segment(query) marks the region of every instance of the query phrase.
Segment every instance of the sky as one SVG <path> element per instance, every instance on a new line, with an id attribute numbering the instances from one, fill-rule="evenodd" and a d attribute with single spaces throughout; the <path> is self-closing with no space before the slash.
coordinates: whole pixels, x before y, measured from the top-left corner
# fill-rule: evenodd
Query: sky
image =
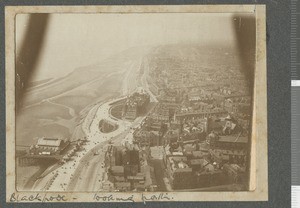
<path id="1" fill-rule="evenodd" d="M 32 80 L 40 80 L 48 78 L 55 78 L 63 76 L 71 72 L 76 68 L 96 64 L 102 60 L 114 54 L 132 47 L 147 46 L 153 46 L 167 44 L 185 43 L 194 44 L 225 44 L 235 45 L 235 34 L 232 26 L 233 14 L 221 13 L 147 13 L 123 14 L 103 13 L 101 14 L 51 14 L 41 55 L 39 59 L 35 76 Z M 16 20 L 16 48 L 18 52 L 28 25 L 29 14 L 18 14 Z"/>

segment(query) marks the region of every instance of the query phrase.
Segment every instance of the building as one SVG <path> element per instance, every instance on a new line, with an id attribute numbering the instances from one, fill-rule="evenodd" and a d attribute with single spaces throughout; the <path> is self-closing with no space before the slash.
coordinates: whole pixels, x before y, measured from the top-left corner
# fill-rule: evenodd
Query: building
<path id="1" fill-rule="evenodd" d="M 156 122 L 165 122 L 165 123 L 170 121 L 170 111 L 166 106 L 166 105 L 165 105 L 160 104 L 156 105 L 153 111 L 150 115 L 149 118 Z"/>
<path id="2" fill-rule="evenodd" d="M 124 167 L 122 166 L 113 166 L 109 169 L 111 170 L 111 174 L 114 176 L 120 176 L 118 177 L 124 176 Z"/>
<path id="3" fill-rule="evenodd" d="M 116 190 L 124 192 L 129 191 L 131 190 L 131 186 L 130 182 L 117 182 L 113 184 L 115 185 L 114 186 Z"/>
<path id="4" fill-rule="evenodd" d="M 165 152 L 163 146 L 156 146 L 154 147 L 150 147 L 150 155 L 152 159 L 155 159 L 162 160 L 164 157 Z"/>
<path id="5" fill-rule="evenodd" d="M 248 149 L 248 136 L 241 136 L 241 134 L 237 135 L 234 135 L 220 136 L 214 139 L 210 140 L 210 153 L 213 160 L 218 163 L 236 163 L 241 165 L 245 165 L 246 163 Z"/>
<path id="6" fill-rule="evenodd" d="M 219 117 L 221 116 L 225 116 L 228 114 L 226 110 L 218 108 L 215 108 L 213 109 L 194 110 L 190 110 L 177 112 L 175 114 L 175 119 L 178 120 L 182 120 L 186 118 L 205 118 L 213 116 Z"/>
<path id="7" fill-rule="evenodd" d="M 199 171 L 202 167 L 202 159 L 191 159 L 190 161 L 190 165 L 193 171 Z"/>
<path id="8" fill-rule="evenodd" d="M 170 183 L 173 189 L 183 189 L 190 188 L 192 183 L 192 174 L 193 176 L 192 168 L 188 165 L 188 161 L 186 156 L 180 155 L 167 155 L 166 160 L 166 165 L 167 171 L 169 178 Z"/>
<path id="9" fill-rule="evenodd" d="M 207 171 L 197 172 L 196 175 L 194 182 L 194 188 L 200 188 L 207 187 L 218 186 L 223 185 L 230 184 L 230 180 L 229 182 L 227 175 L 221 170 L 217 169 L 209 171 Z"/>
<path id="10" fill-rule="evenodd" d="M 108 181 L 104 181 L 102 187 L 103 190 L 109 192 L 110 192 L 115 190 L 113 182 Z"/>
<path id="11" fill-rule="evenodd" d="M 240 167 L 239 165 L 235 164 L 225 164 L 223 167 L 223 169 L 230 178 L 232 183 L 242 183 L 245 177 L 245 170 Z"/>
<path id="12" fill-rule="evenodd" d="M 139 144 L 140 147 L 144 147 L 146 146 L 150 147 L 154 146 L 158 146 L 160 142 L 159 143 L 160 136 L 158 131 L 147 131 L 143 129 L 142 129 L 135 131 L 133 135 L 134 139 L 134 142 Z"/>
<path id="13" fill-rule="evenodd" d="M 192 186 L 194 178 L 193 175 L 192 168 L 186 167 L 188 168 L 183 168 L 177 169 L 173 171 L 171 176 L 170 179 L 171 179 L 170 181 L 173 189 L 190 189 Z"/>
<path id="14" fill-rule="evenodd" d="M 144 191 L 152 186 L 153 182 L 151 178 L 151 169 L 146 160 L 146 153 L 142 151 L 137 150 L 136 148 L 130 149 L 120 146 L 111 146 L 108 150 L 106 154 L 106 162 L 109 167 L 108 175 L 109 181 L 113 184 L 105 188 L 108 189 L 112 189 L 112 186 L 115 190 L 122 191 Z"/>
<path id="15" fill-rule="evenodd" d="M 242 165 L 245 165 L 247 156 L 247 151 L 242 149 L 240 150 L 230 150 L 218 149 L 214 149 L 209 151 L 212 158 L 212 160 L 219 164 L 228 163 L 234 163 Z"/>
<path id="16" fill-rule="evenodd" d="M 179 129 L 169 129 L 164 136 L 164 144 L 168 144 L 176 142 L 179 140 L 180 132 L 179 134 Z"/>
<path id="17" fill-rule="evenodd" d="M 124 118 L 129 120 L 133 120 L 137 117 L 146 112 L 147 107 L 150 102 L 150 97 L 146 92 L 142 91 L 140 92 L 136 92 L 129 96 L 126 101 L 123 108 L 123 113 L 122 113 Z"/>
<path id="18" fill-rule="evenodd" d="M 69 142 L 61 139 L 55 138 L 51 138 L 41 137 L 43 138 L 39 138 L 36 144 L 31 146 L 29 152 L 32 155 L 45 155 L 43 156 L 52 155 L 60 155 L 63 150 L 68 146 L 69 146 Z"/>
<path id="19" fill-rule="evenodd" d="M 217 136 L 216 139 L 212 139 L 210 142 L 210 145 L 211 149 L 225 149 L 233 150 L 231 149 L 242 150 L 246 150 L 248 146 L 248 136 L 242 136 L 241 133 L 237 135 L 235 135 Z"/>

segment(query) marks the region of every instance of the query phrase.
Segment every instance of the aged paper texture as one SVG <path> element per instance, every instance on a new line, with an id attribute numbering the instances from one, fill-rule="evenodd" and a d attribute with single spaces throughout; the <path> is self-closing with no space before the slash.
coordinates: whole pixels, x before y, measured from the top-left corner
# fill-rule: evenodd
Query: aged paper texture
<path id="1" fill-rule="evenodd" d="M 268 201 L 267 136 L 266 24 L 264 5 L 185 5 L 181 6 L 9 6 L 5 8 L 6 104 L 6 202 L 136 202 L 161 201 Z"/>

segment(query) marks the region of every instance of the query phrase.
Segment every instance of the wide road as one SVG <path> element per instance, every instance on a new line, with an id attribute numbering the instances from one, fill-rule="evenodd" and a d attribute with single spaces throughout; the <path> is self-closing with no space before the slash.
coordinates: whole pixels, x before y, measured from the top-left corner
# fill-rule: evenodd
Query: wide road
<path id="1" fill-rule="evenodd" d="M 119 119 L 113 118 L 113 120 L 109 114 L 110 110 L 109 107 L 111 106 L 105 104 L 105 106 L 99 109 L 91 125 L 90 129 L 86 128 L 86 134 L 88 135 L 88 139 L 99 138 L 103 138 L 101 143 L 94 148 L 82 159 L 79 165 L 71 179 L 67 188 L 67 191 L 101 191 L 103 182 L 107 181 L 107 167 L 105 167 L 105 152 L 110 142 L 112 142 L 116 145 L 122 145 L 127 138 L 132 138 L 133 128 L 138 127 L 147 115 L 139 117 L 132 122 L 124 121 Z M 131 80 L 135 79 L 137 74 L 139 71 L 138 67 L 142 65 L 142 61 L 145 61 L 145 59 L 140 59 L 139 62 L 133 63 L 130 68 L 126 74 L 123 85 L 123 95 L 128 95 L 126 94 L 133 91 L 128 87 L 133 84 Z M 119 126 L 117 130 L 111 133 L 102 133 L 99 131 L 98 124 L 103 117 Z M 157 102 L 157 100 L 154 95 L 150 92 L 148 84 L 146 78 L 149 68 L 144 73 L 141 79 L 142 86 L 146 91 L 151 93 L 152 101 Z M 156 106 L 152 104 L 148 110 L 149 113 Z"/>
<path id="2" fill-rule="evenodd" d="M 72 179 L 67 187 L 67 191 L 101 191 L 103 182 L 107 180 L 107 174 L 106 176 L 107 170 L 104 164 L 105 156 L 105 152 L 109 144 L 107 140 L 98 145 L 88 154 L 81 160 L 81 164 L 79 166 L 76 170 Z M 130 132 L 128 128 L 126 131 L 117 136 L 112 139 L 114 142 L 118 143 Z"/>
<path id="3" fill-rule="evenodd" d="M 151 103 L 152 102 L 158 102 L 157 98 L 156 97 L 150 90 L 149 85 L 147 81 L 147 76 L 149 76 L 149 65 L 148 58 L 145 57 L 143 60 L 144 72 L 141 78 L 142 87 L 143 87 L 150 96 Z"/>
<path id="4" fill-rule="evenodd" d="M 121 145 L 122 141 L 128 135 L 133 133 L 130 127 L 134 128 L 138 126 L 146 116 L 140 117 L 133 122 L 112 118 L 110 113 L 110 104 L 126 97 L 121 97 L 93 106 L 82 123 L 82 129 L 86 136 L 88 141 L 82 145 L 81 151 L 76 152 L 73 157 L 59 168 L 51 172 L 43 178 L 37 180 L 34 185 L 33 190 L 56 191 L 96 191 L 101 190 L 103 182 L 106 178 L 105 177 L 106 170 L 104 166 L 104 153 L 109 141 L 113 141 L 117 144 Z M 145 59 L 139 59 L 137 62 L 132 64 L 125 76 L 122 93 L 123 95 L 131 91 L 132 87 L 132 83 L 130 83 L 132 79 L 136 79 L 136 75 L 139 71 L 139 67 Z M 108 121 L 117 125 L 118 127 L 115 131 L 108 133 L 102 133 L 99 129 L 99 122 L 103 119 L 108 120 Z M 146 78 L 149 69 L 146 69 L 141 79 L 142 87 L 150 94 L 152 101 L 157 102 L 156 98 L 150 91 Z"/>
<path id="5" fill-rule="evenodd" d="M 119 135 L 129 129 L 132 123 L 125 121 L 112 119 L 109 114 L 110 104 L 124 98 L 117 98 L 119 99 L 114 99 L 102 104 L 95 105 L 89 112 L 84 121 L 82 125 L 83 130 L 87 137 L 88 142 L 87 142 L 82 146 L 83 150 L 76 153 L 71 160 L 62 165 L 62 166 L 54 171 L 50 172 L 47 176 L 36 181 L 33 189 L 36 190 L 61 191 L 65 191 L 74 175 L 75 170 L 79 167 L 82 162 L 87 157 L 91 154 L 93 149 L 99 144 Z M 110 133 L 104 133 L 100 132 L 99 127 L 99 123 L 103 118 L 109 121 L 118 125 L 118 129 Z"/>
<path id="6" fill-rule="evenodd" d="M 124 125 L 122 126 L 123 131 L 117 131 L 121 133 L 114 133 L 115 136 L 106 136 L 108 135 L 112 135 L 112 133 L 100 133 L 107 138 L 104 142 L 102 142 L 94 148 L 81 160 L 80 164 L 76 170 L 67 188 L 67 191 L 102 191 L 102 185 L 104 181 L 107 181 L 107 169 L 104 165 L 105 156 L 105 152 L 110 142 L 118 146 L 122 144 L 125 139 L 133 133 L 132 128 L 137 128 L 146 117 L 146 115 L 143 116 L 139 117 L 132 122 L 128 122 L 121 120 L 114 121 L 120 125 Z M 156 106 L 152 105 L 149 112 Z M 95 122 L 98 119 L 94 119 Z"/>

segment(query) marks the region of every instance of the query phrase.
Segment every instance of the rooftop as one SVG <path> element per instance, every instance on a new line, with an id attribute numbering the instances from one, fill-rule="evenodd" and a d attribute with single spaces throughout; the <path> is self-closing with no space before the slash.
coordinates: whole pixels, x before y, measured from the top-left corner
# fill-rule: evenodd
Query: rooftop
<path id="1" fill-rule="evenodd" d="M 117 173 L 124 173 L 124 167 L 122 166 L 112 166 L 111 168 L 112 172 Z"/>
<path id="2" fill-rule="evenodd" d="M 57 138 L 48 138 L 42 137 L 44 138 L 39 138 L 37 144 L 37 145 L 42 146 L 53 146 L 57 147 L 60 146 L 62 140 Z"/>
<path id="3" fill-rule="evenodd" d="M 248 141 L 248 136 L 243 136 L 233 135 L 229 135 L 227 136 L 220 136 L 219 141 L 220 142 L 228 142 L 243 143 L 247 143 Z"/>
<path id="4" fill-rule="evenodd" d="M 121 188 L 130 188 L 130 182 L 117 182 L 116 181 L 115 186 L 116 189 Z"/>

